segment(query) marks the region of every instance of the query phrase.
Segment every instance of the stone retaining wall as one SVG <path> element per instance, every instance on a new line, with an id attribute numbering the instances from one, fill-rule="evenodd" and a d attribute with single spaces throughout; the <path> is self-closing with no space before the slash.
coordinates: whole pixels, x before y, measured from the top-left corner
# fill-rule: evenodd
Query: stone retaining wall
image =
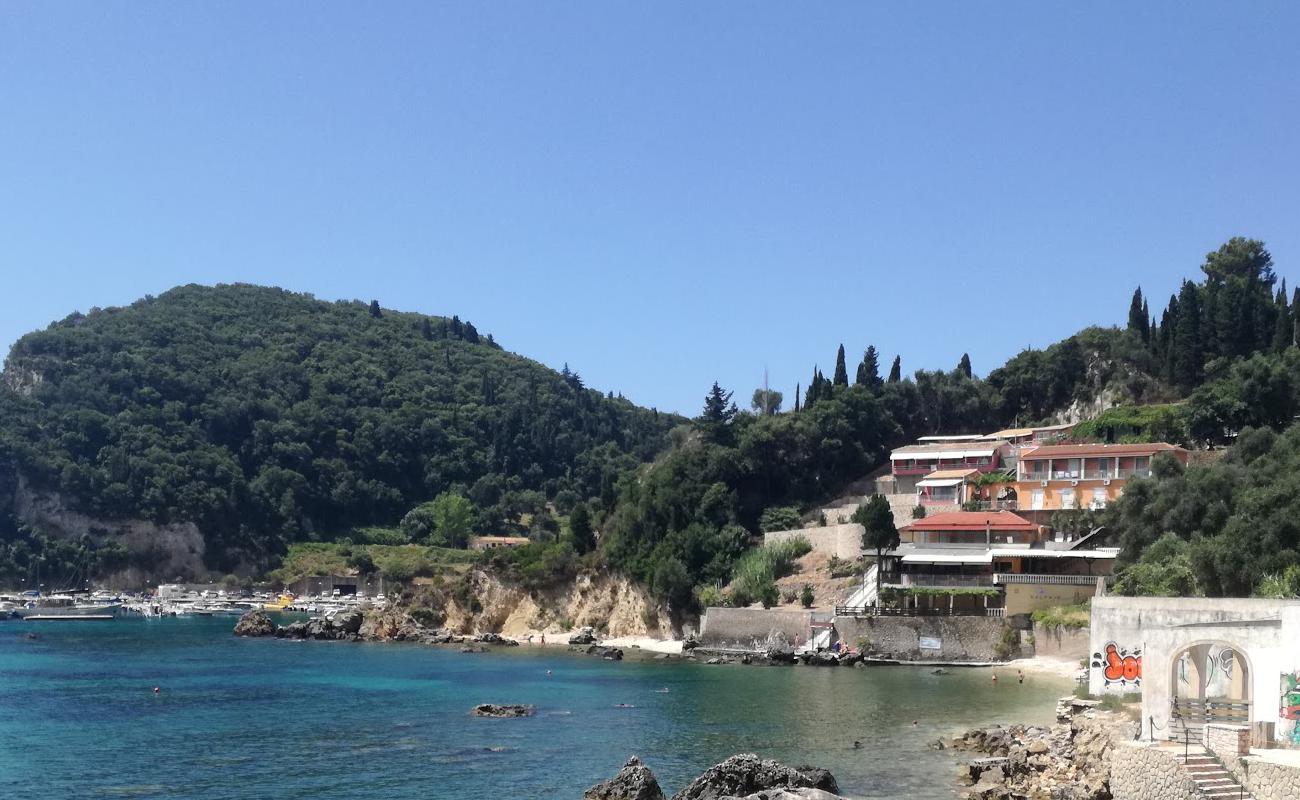
<path id="1" fill-rule="evenodd" d="M 861 544 L 863 529 L 859 524 L 849 523 L 764 533 L 764 544 L 769 545 L 801 537 L 807 539 L 812 546 L 813 552 L 848 560 L 853 560 L 863 555 Z"/>
<path id="2" fill-rule="evenodd" d="M 1082 659 L 1090 656 L 1090 634 L 1087 628 L 1072 630 L 1060 628 L 1046 628 L 1035 623 L 1032 630 L 1036 655 L 1065 659 Z"/>
<path id="3" fill-rule="evenodd" d="M 735 650 L 754 652 L 764 652 L 769 645 L 781 641 L 791 646 L 806 643 L 809 633 L 812 612 L 803 610 L 733 608 L 709 607 L 701 620 L 700 643 L 704 649 Z"/>
<path id="4" fill-rule="evenodd" d="M 991 662 L 1003 660 L 997 649 L 1007 627 L 1002 619 L 983 617 L 836 617 L 835 624 L 840 640 L 858 648 L 860 639 L 865 641 L 865 653 L 872 657 L 911 661 Z M 1013 659 L 1022 655 L 1018 649 L 1006 656 Z"/>
<path id="5" fill-rule="evenodd" d="M 1256 800 L 1293 800 L 1300 797 L 1300 765 L 1294 766 L 1279 763 L 1266 756 L 1248 756 L 1240 759 L 1237 775 Z"/>
<path id="6" fill-rule="evenodd" d="M 1162 748 L 1139 742 L 1117 742 L 1110 754 L 1110 789 L 1114 800 L 1197 800 L 1201 797 L 1194 783 L 1181 766 L 1174 750 Z"/>

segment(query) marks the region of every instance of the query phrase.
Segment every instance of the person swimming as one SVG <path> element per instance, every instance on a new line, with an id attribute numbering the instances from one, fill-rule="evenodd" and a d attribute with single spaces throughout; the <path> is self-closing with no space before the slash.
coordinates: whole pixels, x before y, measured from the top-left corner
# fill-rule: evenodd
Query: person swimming
<path id="1" fill-rule="evenodd" d="M 862 742 L 859 740 L 855 740 L 853 743 L 853 749 L 861 749 L 862 747 Z"/>

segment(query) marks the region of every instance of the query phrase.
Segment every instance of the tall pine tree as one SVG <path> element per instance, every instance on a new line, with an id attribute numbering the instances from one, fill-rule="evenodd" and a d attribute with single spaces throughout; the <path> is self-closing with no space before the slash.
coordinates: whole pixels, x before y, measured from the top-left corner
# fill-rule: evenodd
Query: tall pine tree
<path id="1" fill-rule="evenodd" d="M 964 352 L 958 364 L 957 371 L 961 373 L 967 378 L 973 378 L 972 367 L 969 355 Z"/>
<path id="2" fill-rule="evenodd" d="M 888 378 L 888 382 L 893 383 L 898 383 L 901 379 L 901 356 L 896 356 L 892 364 Z"/>

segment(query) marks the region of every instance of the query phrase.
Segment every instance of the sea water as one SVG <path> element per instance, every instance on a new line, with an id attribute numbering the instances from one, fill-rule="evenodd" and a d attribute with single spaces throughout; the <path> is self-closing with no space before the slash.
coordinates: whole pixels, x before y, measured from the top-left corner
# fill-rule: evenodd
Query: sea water
<path id="1" fill-rule="evenodd" d="M 1069 680 L 1004 670 L 995 684 L 987 669 L 904 667 L 845 668 L 721 666 L 635 657 L 617 663 L 552 647 L 526 646 L 474 654 L 418 645 L 240 639 L 231 635 L 233 617 L 68 622 L 0 622 L 0 797 L 85 798 L 326 798 L 336 800 L 355 798 L 579 798 L 586 787 L 615 774 L 629 755 L 640 755 L 670 794 L 711 765 L 737 752 L 752 752 L 791 764 L 811 763 L 831 769 L 846 796 L 867 798 L 953 798 L 956 756 L 928 747 L 936 737 L 995 722 L 1048 723 L 1056 698 L 1070 690 Z M 537 715 L 523 719 L 485 719 L 468 716 L 475 703 L 533 703 Z"/>

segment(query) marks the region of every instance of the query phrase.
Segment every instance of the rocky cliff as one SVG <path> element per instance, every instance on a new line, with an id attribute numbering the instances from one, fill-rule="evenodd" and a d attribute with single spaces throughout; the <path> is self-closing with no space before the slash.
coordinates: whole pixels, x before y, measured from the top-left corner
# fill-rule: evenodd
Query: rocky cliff
<path id="1" fill-rule="evenodd" d="M 481 569 L 476 569 L 462 579 L 463 583 L 453 591 L 432 587 L 414 592 L 406 608 L 415 618 L 432 621 L 449 630 L 460 633 L 492 632 L 512 636 L 535 631 L 558 632 L 589 626 L 610 637 L 641 636 L 667 637 L 673 633 L 672 623 L 666 612 L 645 588 L 620 575 L 609 573 L 581 574 L 572 581 L 540 590 L 529 590 L 518 583 Z"/>

